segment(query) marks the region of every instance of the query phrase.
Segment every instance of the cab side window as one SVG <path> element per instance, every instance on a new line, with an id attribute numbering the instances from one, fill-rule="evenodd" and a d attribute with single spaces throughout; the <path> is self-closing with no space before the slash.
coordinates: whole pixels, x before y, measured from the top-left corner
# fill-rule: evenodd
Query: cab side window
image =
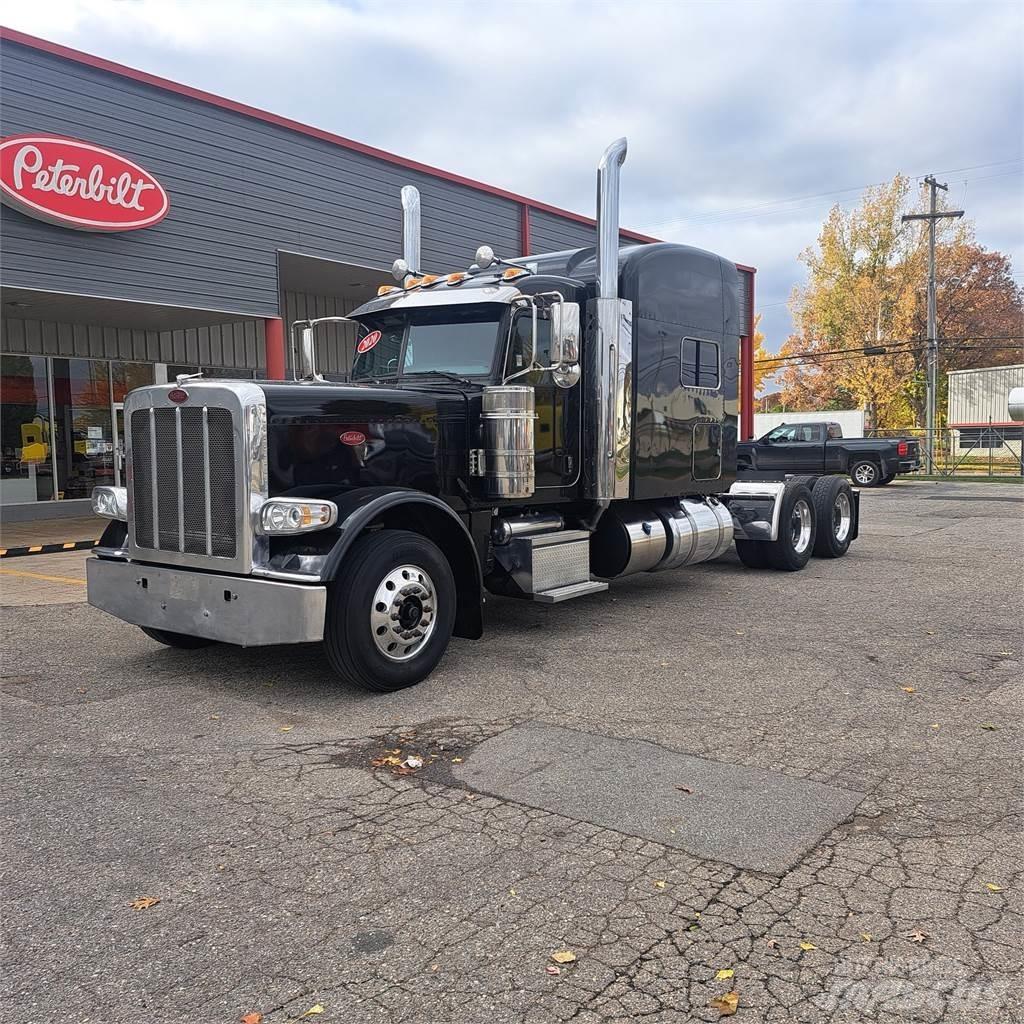
<path id="1" fill-rule="evenodd" d="M 532 317 L 529 312 L 516 314 L 513 321 L 506 372 L 510 374 L 520 372 L 526 369 L 530 362 L 531 346 Z M 550 366 L 550 321 L 545 318 L 538 318 L 536 360 L 542 366 Z"/>
<path id="2" fill-rule="evenodd" d="M 719 347 L 717 343 L 701 339 L 684 338 L 681 344 L 680 367 L 680 383 L 685 387 L 716 389 L 720 386 L 720 368 Z"/>

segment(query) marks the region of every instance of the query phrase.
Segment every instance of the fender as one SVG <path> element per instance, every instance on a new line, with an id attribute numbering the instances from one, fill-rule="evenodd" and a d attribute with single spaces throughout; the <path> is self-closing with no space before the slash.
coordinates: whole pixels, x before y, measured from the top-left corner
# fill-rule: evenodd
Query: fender
<path id="1" fill-rule="evenodd" d="M 438 544 L 451 564 L 456 583 L 457 603 L 454 635 L 477 640 L 483 633 L 482 613 L 483 591 L 482 571 L 476 546 L 468 529 L 456 512 L 439 498 L 418 490 L 406 488 L 370 487 L 344 493 L 334 498 L 338 507 L 337 540 L 327 556 L 320 577 L 326 582 L 332 581 L 343 571 L 346 554 L 365 529 L 373 523 L 381 522 L 389 528 L 406 529 L 426 536 Z"/>

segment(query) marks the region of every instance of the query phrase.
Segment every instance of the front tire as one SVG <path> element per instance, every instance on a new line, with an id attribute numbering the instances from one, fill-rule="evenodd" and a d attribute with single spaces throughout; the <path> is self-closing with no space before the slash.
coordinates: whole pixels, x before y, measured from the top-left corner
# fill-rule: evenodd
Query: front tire
<path id="1" fill-rule="evenodd" d="M 848 481 L 842 476 L 828 476 L 818 479 L 812 491 L 817 529 L 813 552 L 817 557 L 838 558 L 846 554 L 853 539 L 856 513 L 852 489 Z"/>
<path id="2" fill-rule="evenodd" d="M 849 474 L 855 484 L 862 487 L 874 487 L 880 485 L 881 475 L 878 464 L 870 460 L 863 460 L 855 463 L 850 467 Z"/>
<path id="3" fill-rule="evenodd" d="M 208 638 L 178 633 L 155 628 L 140 626 L 141 631 L 150 638 L 166 646 L 182 650 L 200 649 L 218 642 Z"/>
<path id="4" fill-rule="evenodd" d="M 813 552 L 816 532 L 816 520 L 811 490 L 806 484 L 789 481 L 782 496 L 777 540 L 766 545 L 768 561 L 773 568 L 783 571 L 799 571 L 805 567 Z"/>
<path id="5" fill-rule="evenodd" d="M 330 586 L 324 630 L 325 653 L 332 668 L 341 678 L 377 692 L 393 692 L 419 683 L 431 673 L 446 651 L 454 623 L 456 600 L 455 581 L 447 559 L 435 544 L 419 534 L 398 530 L 383 530 L 359 537 L 343 567 L 343 574 Z"/>

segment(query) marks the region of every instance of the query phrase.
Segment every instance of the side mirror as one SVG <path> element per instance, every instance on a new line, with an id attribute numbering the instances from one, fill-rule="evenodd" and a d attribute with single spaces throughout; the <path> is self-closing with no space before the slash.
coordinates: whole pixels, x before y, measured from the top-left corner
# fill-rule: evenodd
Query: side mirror
<path id="1" fill-rule="evenodd" d="M 550 357 L 553 364 L 560 366 L 578 362 L 580 349 L 579 341 L 580 325 L 580 307 L 578 303 L 563 302 L 554 302 L 550 309 Z"/>

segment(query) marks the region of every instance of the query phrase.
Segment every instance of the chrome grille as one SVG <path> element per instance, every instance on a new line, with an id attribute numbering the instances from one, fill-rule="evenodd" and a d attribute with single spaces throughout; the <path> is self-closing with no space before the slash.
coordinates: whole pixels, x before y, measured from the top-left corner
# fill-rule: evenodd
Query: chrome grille
<path id="1" fill-rule="evenodd" d="M 196 405 L 136 409 L 130 414 L 134 543 L 141 548 L 234 559 L 237 553 L 237 461 L 232 413 L 228 409 Z"/>

